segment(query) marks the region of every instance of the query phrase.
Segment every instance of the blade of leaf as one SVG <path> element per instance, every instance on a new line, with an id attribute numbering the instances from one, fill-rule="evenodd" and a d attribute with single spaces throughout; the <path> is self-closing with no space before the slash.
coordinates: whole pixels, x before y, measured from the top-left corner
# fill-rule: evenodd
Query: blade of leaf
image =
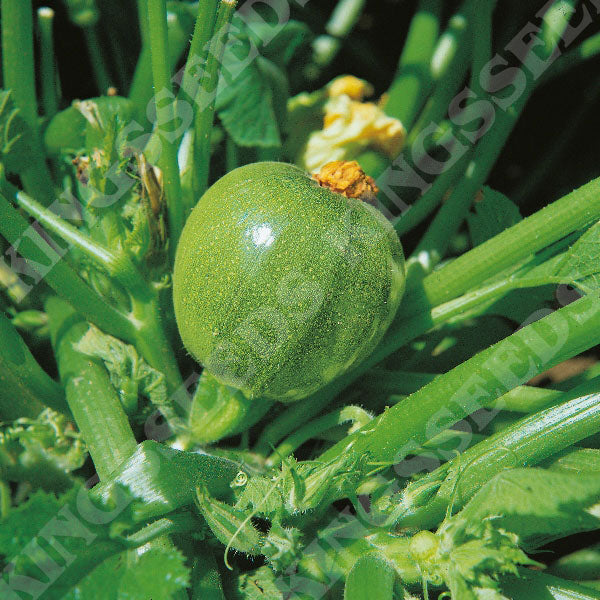
<path id="1" fill-rule="evenodd" d="M 388 563 L 375 553 L 362 555 L 354 565 L 347 576 L 344 593 L 344 600 L 369 600 L 376 598 L 379 600 L 392 600 L 395 575 L 393 569 Z"/>

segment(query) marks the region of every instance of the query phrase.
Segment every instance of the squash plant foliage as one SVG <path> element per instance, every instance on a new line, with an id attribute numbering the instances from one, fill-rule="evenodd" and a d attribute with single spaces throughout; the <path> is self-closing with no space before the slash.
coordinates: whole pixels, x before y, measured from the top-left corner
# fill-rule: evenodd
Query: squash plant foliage
<path id="1" fill-rule="evenodd" d="M 229 0 L 63 1 L 47 8 L 29 0 L 0 0 L 2 59 L 0 109 L 0 598 L 35 599 L 430 600 L 600 599 L 600 550 L 594 537 L 600 525 L 600 182 L 596 149 L 600 5 L 597 0 L 375 3 L 362 0 L 254 3 Z M 64 53 L 64 31 L 82 45 Z"/>

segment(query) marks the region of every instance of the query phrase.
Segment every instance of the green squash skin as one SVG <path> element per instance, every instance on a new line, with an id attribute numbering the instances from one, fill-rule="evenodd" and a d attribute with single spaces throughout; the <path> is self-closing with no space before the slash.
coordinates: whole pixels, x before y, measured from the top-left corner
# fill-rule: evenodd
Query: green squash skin
<path id="1" fill-rule="evenodd" d="M 186 349 L 221 382 L 238 388 L 250 397 L 264 397 L 286 402 L 295 401 L 312 394 L 369 355 L 381 339 L 395 315 L 404 290 L 405 268 L 402 247 L 390 223 L 374 208 L 356 199 L 349 199 L 320 186 L 302 170 L 286 163 L 264 162 L 243 166 L 225 175 L 204 194 L 188 218 L 177 249 L 173 279 L 174 308 L 178 328 Z"/>

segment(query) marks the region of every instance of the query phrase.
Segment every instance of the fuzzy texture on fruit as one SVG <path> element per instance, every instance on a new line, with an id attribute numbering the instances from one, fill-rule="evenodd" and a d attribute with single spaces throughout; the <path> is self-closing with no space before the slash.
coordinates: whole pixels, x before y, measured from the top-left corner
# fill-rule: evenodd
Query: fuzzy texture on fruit
<path id="1" fill-rule="evenodd" d="M 397 310 L 404 290 L 405 268 L 402 247 L 391 225 L 379 211 L 357 199 L 345 197 L 319 185 L 302 170 L 287 163 L 263 162 L 243 166 L 225 175 L 204 194 L 186 222 L 177 250 L 173 280 L 174 306 L 179 331 L 187 350 L 221 382 L 236 387 L 251 397 L 261 396 L 286 402 L 295 401 L 312 394 L 369 355 L 381 339 Z"/>

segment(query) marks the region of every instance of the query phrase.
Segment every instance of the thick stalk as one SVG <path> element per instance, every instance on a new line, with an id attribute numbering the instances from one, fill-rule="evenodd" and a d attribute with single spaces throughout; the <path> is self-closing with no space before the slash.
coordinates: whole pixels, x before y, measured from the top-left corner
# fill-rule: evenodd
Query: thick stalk
<path id="1" fill-rule="evenodd" d="M 209 169 L 210 165 L 211 134 L 213 126 L 217 88 L 219 76 L 219 70 L 229 32 L 229 27 L 236 5 L 236 0 L 220 0 L 217 12 L 214 29 L 206 62 L 205 72 L 200 84 L 200 88 L 196 96 L 196 107 L 194 127 L 194 163 L 195 167 L 193 183 L 194 197 L 199 198 L 204 192 L 208 184 Z"/>
<path id="2" fill-rule="evenodd" d="M 129 342 L 134 342 L 134 328 L 127 316 L 108 304 L 101 296 L 85 283 L 71 266 L 63 259 L 64 252 L 60 253 L 43 238 L 34 227 L 29 224 L 4 196 L 0 195 L 0 232 L 12 246 L 16 256 L 17 251 L 27 262 L 28 267 L 14 260 L 13 268 L 18 274 L 26 273 L 34 280 L 32 285 L 24 281 L 23 292 L 28 292 L 43 279 L 59 296 L 76 306 L 79 312 L 104 331 Z"/>
<path id="3" fill-rule="evenodd" d="M 184 73 L 179 97 L 184 98 L 188 101 L 193 102 L 197 94 L 199 82 L 198 79 L 206 65 L 211 41 L 215 30 L 215 23 L 218 6 L 218 0 L 206 0 L 199 3 L 197 16 L 188 56 L 184 69 Z"/>
<path id="4" fill-rule="evenodd" d="M 45 117 L 50 118 L 54 116 L 58 110 L 59 97 L 57 81 L 58 76 L 56 68 L 55 57 L 53 28 L 54 16 L 54 11 L 47 7 L 38 8 L 38 24 L 40 47 L 40 61 L 43 111 Z"/>
<path id="5" fill-rule="evenodd" d="M 0 311 L 0 420 L 9 421 L 22 417 L 36 418 L 45 405 L 65 414 L 69 413 L 61 386 L 51 379 L 40 366 L 8 318 Z"/>
<path id="6" fill-rule="evenodd" d="M 1 4 L 2 24 L 2 68 L 4 88 L 12 91 L 15 103 L 32 132 L 31 165 L 20 174 L 23 184 L 27 190 L 45 204 L 49 204 L 53 199 L 53 185 L 51 176 L 46 163 L 39 136 L 38 119 L 38 110 L 35 83 L 32 6 L 31 0 L 2 0 Z"/>
<path id="7" fill-rule="evenodd" d="M 136 450 L 136 441 L 118 396 L 103 365 L 76 350 L 75 346 L 88 330 L 88 323 L 68 305 L 54 296 L 46 301 L 46 310 L 48 314 L 54 351 L 57 358 L 59 371 L 65 390 L 67 401 L 80 431 L 85 441 L 101 481 L 105 479 L 125 460 Z"/>
<path id="8" fill-rule="evenodd" d="M 440 19 L 443 3 L 439 0 L 420 0 L 417 11 L 412 20 L 407 37 L 399 62 L 397 73 L 388 91 L 388 97 L 384 109 L 387 114 L 400 120 L 408 130 L 411 127 L 417 114 L 427 98 L 433 86 L 434 81 L 431 66 L 431 60 L 438 40 Z"/>
<path id="9" fill-rule="evenodd" d="M 82 27 L 91 63 L 99 94 L 104 96 L 111 85 L 111 79 L 108 72 L 102 50 L 102 45 L 99 38 L 97 29 L 95 24 Z"/>
<path id="10" fill-rule="evenodd" d="M 503 110 L 495 110 L 495 122 L 476 147 L 476 155 L 467 168 L 465 176 L 454 189 L 450 197 L 441 208 L 415 251 L 415 255 L 423 254 L 428 256 L 428 263 L 431 268 L 443 258 L 450 242 L 463 221 L 472 203 L 476 193 L 487 179 L 495 163 L 506 143 L 525 105 L 535 87 L 536 81 L 533 77 L 525 78 L 523 89 L 512 103 Z M 473 63 L 472 83 L 477 82 L 474 91 L 478 90 L 481 82 L 482 65 L 486 63 L 491 49 L 491 11 L 495 3 L 484 3 L 485 10 L 475 11 L 476 19 L 476 29 L 480 33 L 475 39 L 477 45 Z M 567 24 L 571 15 L 569 11 L 561 10 L 562 4 L 558 1 L 543 18 L 548 19 L 548 13 L 556 17 L 553 22 L 554 36 L 552 46 L 544 48 L 544 58 L 549 58 L 556 47 L 556 43 Z M 542 38 L 546 31 L 542 28 Z"/>
<path id="11" fill-rule="evenodd" d="M 153 96 L 153 84 L 151 50 L 149 44 L 142 47 L 130 87 L 128 97 L 135 105 L 137 118 L 145 128 L 148 123 L 147 110 Z M 167 18 L 169 59 L 168 66 L 170 72 L 174 69 L 189 41 L 189 33 L 177 15 L 173 13 L 168 13 Z"/>
<path id="12" fill-rule="evenodd" d="M 401 504 L 395 512 L 394 520 L 403 526 L 429 529 L 440 523 L 451 503 L 453 511 L 459 511 L 483 485 L 499 472 L 515 467 L 532 466 L 582 440 L 600 431 L 600 394 L 591 393 L 598 389 L 598 381 L 592 381 L 563 394 L 560 404 L 525 417 L 467 450 L 457 457 L 407 487 L 403 497 L 407 499 L 419 489 L 440 487 L 433 498 L 428 498 L 426 502 Z"/>
<path id="13" fill-rule="evenodd" d="M 424 278 L 420 287 L 411 289 L 405 297 L 397 319 L 398 323 L 422 312 L 426 306 L 432 307 L 452 299 L 514 264 L 519 262 L 575 231 L 589 225 L 600 217 L 600 177 L 588 183 L 485 242 Z"/>
<path id="14" fill-rule="evenodd" d="M 402 402 L 389 409 L 358 432 L 346 438 L 325 453 L 321 459 L 327 460 L 350 451 L 360 454 L 367 452 L 374 462 L 397 462 L 424 442 L 476 410 L 490 405 L 496 398 L 551 367 L 592 347 L 600 341 L 600 292 L 595 292 L 519 330 L 510 336 L 493 345 L 436 379 Z"/>
<path id="15" fill-rule="evenodd" d="M 171 72 L 169 62 L 168 36 L 166 0 L 148 0 L 148 25 L 154 86 L 157 112 L 161 117 L 156 126 L 161 135 L 162 149 L 159 160 L 159 165 L 163 172 L 168 217 L 170 248 L 173 257 L 184 222 L 183 206 L 181 200 L 181 188 L 177 156 L 177 146 L 173 137 L 172 128 L 175 122 L 175 104 L 171 81 Z"/>

